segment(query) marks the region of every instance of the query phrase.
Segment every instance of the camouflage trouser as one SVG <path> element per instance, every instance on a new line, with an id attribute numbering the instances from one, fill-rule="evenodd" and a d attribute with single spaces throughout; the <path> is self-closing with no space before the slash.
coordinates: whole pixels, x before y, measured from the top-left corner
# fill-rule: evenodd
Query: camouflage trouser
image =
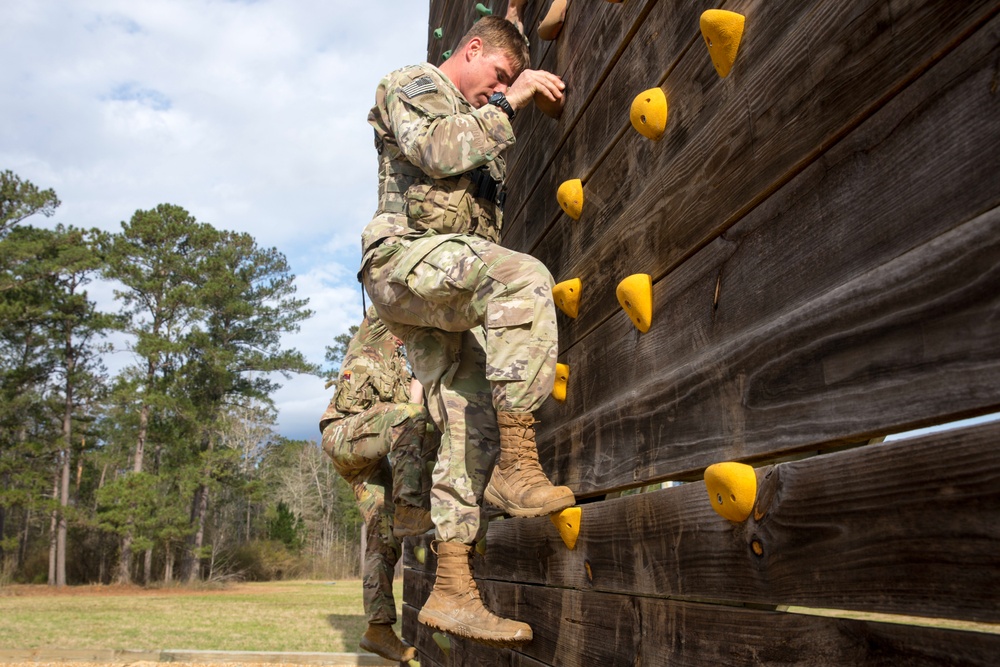
<path id="1" fill-rule="evenodd" d="M 363 583 L 364 609 L 370 623 L 394 623 L 396 619 L 395 604 L 392 591 L 393 569 L 400 556 L 400 543 L 392 534 L 395 502 L 399 501 L 426 508 L 429 483 L 425 462 L 433 457 L 435 440 L 427 436 L 427 411 L 422 405 L 410 403 L 380 403 L 363 412 L 330 422 L 324 428 L 322 438 L 324 451 L 330 456 L 337 471 L 352 487 L 365 525 L 367 544 L 364 560 Z"/>
<path id="2" fill-rule="evenodd" d="M 557 330 L 550 272 L 536 259 L 470 235 L 428 234 L 416 237 L 390 238 L 374 250 L 361 275 L 380 317 L 391 331 L 403 340 L 415 374 L 424 386 L 431 415 L 443 434 L 433 478 L 431 511 L 439 539 L 470 544 L 481 536 L 479 505 L 499 445 L 495 411 L 528 412 L 538 409 L 552 391 L 557 351 Z"/>

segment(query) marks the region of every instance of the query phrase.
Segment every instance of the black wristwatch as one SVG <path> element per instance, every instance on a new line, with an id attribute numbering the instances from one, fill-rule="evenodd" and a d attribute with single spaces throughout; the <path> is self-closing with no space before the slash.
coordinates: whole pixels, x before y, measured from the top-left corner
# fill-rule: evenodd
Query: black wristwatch
<path id="1" fill-rule="evenodd" d="M 489 99 L 489 103 L 498 107 L 504 111 L 511 121 L 515 118 L 516 113 L 508 101 L 504 93 L 497 91 L 492 94 Z"/>

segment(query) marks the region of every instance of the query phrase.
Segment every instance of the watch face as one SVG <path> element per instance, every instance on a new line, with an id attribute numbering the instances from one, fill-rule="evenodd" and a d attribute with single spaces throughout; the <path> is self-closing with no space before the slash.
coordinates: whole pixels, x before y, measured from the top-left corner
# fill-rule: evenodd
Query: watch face
<path id="1" fill-rule="evenodd" d="M 496 104 L 500 102 L 504 97 L 503 93 L 498 91 L 492 94 L 489 99 L 489 103 Z"/>

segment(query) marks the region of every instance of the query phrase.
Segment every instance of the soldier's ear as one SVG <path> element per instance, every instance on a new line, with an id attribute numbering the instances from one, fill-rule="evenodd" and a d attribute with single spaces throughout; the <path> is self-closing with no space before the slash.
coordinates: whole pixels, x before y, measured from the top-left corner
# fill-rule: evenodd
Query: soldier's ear
<path id="1" fill-rule="evenodd" d="M 481 37 L 476 36 L 470 39 L 465 48 L 466 59 L 469 60 L 482 54 L 484 50 L 484 44 Z"/>

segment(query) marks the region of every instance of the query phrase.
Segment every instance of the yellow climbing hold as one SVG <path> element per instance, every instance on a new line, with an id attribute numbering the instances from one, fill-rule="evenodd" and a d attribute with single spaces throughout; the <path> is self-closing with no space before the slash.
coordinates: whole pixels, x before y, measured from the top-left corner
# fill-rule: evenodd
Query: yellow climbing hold
<path id="1" fill-rule="evenodd" d="M 557 199 L 562 209 L 574 220 L 578 220 L 581 214 L 584 203 L 584 196 L 582 187 L 582 183 L 580 179 L 572 179 L 564 182 L 560 185 L 557 191 Z"/>
<path id="2" fill-rule="evenodd" d="M 725 10 L 709 9 L 702 14 L 700 20 L 700 29 L 706 43 L 714 66 L 720 77 L 727 77 L 735 61 L 740 44 L 745 24 L 745 17 L 737 13 Z"/>
<path id="3" fill-rule="evenodd" d="M 566 545 L 568 549 L 573 550 L 577 541 L 581 524 L 582 510 L 580 507 L 571 507 L 554 514 L 550 514 L 549 517 L 558 530 L 563 541 Z"/>
<path id="4" fill-rule="evenodd" d="M 568 379 L 570 371 L 568 364 L 556 363 L 556 369 L 555 380 L 551 394 L 554 399 L 561 402 L 566 401 Z"/>
<path id="5" fill-rule="evenodd" d="M 408 667 L 421 667 L 420 663 L 417 659 L 412 659 L 408 661 Z"/>
<path id="6" fill-rule="evenodd" d="M 665 130 L 668 113 L 668 106 L 665 94 L 661 88 L 657 87 L 644 91 L 635 97 L 630 109 L 630 121 L 635 130 L 649 139 L 656 140 L 661 138 Z"/>
<path id="7" fill-rule="evenodd" d="M 706 469 L 704 478 L 712 507 L 718 514 L 731 521 L 740 522 L 745 521 L 752 511 L 756 497 L 757 487 L 756 475 L 753 467 L 737 462 L 715 463 Z"/>
<path id="8" fill-rule="evenodd" d="M 556 306 L 569 317 L 576 318 L 578 314 L 580 293 L 582 289 L 582 282 L 578 277 L 557 283 L 552 290 L 553 298 Z"/>
<path id="9" fill-rule="evenodd" d="M 425 565 L 426 559 L 426 547 L 422 546 L 414 546 L 414 554 L 418 562 Z"/>
<path id="10" fill-rule="evenodd" d="M 450 654 L 451 642 L 448 636 L 439 632 L 435 632 L 431 635 L 434 641 L 445 654 Z"/>
<path id="11" fill-rule="evenodd" d="M 486 548 L 487 546 L 485 537 L 476 543 L 476 550 L 480 555 L 485 556 L 486 552 Z"/>
<path id="12" fill-rule="evenodd" d="M 616 294 L 619 302 L 623 309 L 628 315 L 638 330 L 644 333 L 648 331 L 651 325 L 652 311 L 652 285 L 651 276 L 647 274 L 634 274 L 622 280 L 617 287 Z"/>

